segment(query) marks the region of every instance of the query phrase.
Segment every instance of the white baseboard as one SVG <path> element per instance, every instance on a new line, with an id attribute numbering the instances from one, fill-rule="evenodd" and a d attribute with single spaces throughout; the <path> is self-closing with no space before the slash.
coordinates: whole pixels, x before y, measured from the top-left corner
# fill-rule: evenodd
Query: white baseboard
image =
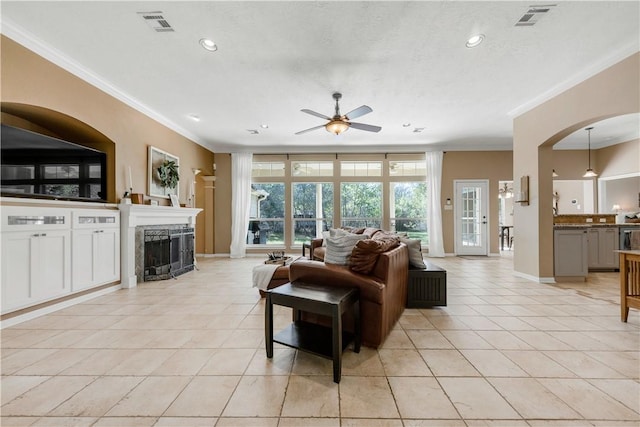
<path id="1" fill-rule="evenodd" d="M 514 270 L 513 274 L 518 277 L 524 278 L 538 283 L 553 284 L 557 283 L 556 282 L 554 277 L 543 277 L 535 276 L 520 272 Z"/>

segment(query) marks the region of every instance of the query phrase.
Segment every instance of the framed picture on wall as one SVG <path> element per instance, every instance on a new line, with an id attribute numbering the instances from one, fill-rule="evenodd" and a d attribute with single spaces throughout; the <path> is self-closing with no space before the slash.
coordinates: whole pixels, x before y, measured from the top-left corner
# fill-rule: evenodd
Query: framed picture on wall
<path id="1" fill-rule="evenodd" d="M 179 158 L 169 153 L 149 145 L 148 156 L 148 186 L 149 196 L 169 199 L 171 195 L 179 196 L 179 187 L 178 183 L 179 177 Z"/>

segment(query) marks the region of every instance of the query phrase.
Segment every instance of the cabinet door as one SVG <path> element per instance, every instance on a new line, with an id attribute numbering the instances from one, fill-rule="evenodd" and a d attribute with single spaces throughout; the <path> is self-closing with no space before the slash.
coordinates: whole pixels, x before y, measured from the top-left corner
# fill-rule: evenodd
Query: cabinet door
<path id="1" fill-rule="evenodd" d="M 42 233 L 24 232 L 10 232 L 2 234 L 2 311 L 4 312 L 34 304 L 66 294 L 70 291 L 70 232 L 64 231 L 50 230 Z"/>
<path id="2" fill-rule="evenodd" d="M 555 276 L 569 276 L 584 277 L 588 275 L 587 233 L 587 230 L 555 230 L 554 235 L 554 266 Z"/>
<path id="3" fill-rule="evenodd" d="M 95 284 L 101 284 L 111 282 L 119 279 L 120 271 L 120 248 L 119 244 L 120 230 L 112 228 L 102 230 L 94 235 L 94 251 L 95 255 L 94 262 L 95 278 Z"/>
<path id="4" fill-rule="evenodd" d="M 2 233 L 2 312 L 3 312 L 26 305 L 31 301 L 32 263 L 32 257 L 34 253 L 33 247 L 37 242 L 37 237 L 33 237 L 34 233 L 26 232 Z"/>
<path id="5" fill-rule="evenodd" d="M 619 237 L 617 228 L 610 227 L 599 230 L 599 258 L 601 267 L 614 268 L 619 268 L 619 254 L 613 251 L 618 250 L 619 242 L 618 244 Z"/>
<path id="6" fill-rule="evenodd" d="M 95 254 L 94 245 L 95 235 L 94 230 L 73 230 L 72 263 L 72 290 L 75 291 L 89 287 L 95 282 L 94 265 Z"/>
<path id="7" fill-rule="evenodd" d="M 37 301 L 48 299 L 66 294 L 70 292 L 70 268 L 71 262 L 70 257 L 71 253 L 70 248 L 70 231 L 48 231 L 40 234 L 37 240 L 37 258 L 33 258 L 32 270 L 34 278 L 38 278 L 32 282 L 32 298 Z"/>

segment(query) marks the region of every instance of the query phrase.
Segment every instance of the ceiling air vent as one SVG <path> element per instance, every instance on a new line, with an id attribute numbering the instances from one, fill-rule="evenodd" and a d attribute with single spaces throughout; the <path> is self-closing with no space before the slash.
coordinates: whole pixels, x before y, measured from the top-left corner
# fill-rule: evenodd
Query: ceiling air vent
<path id="1" fill-rule="evenodd" d="M 551 10 L 551 8 L 556 6 L 554 3 L 549 5 L 535 5 L 529 6 L 527 11 L 519 20 L 514 26 L 532 26 L 534 25 Z"/>
<path id="2" fill-rule="evenodd" d="M 137 12 L 153 30 L 157 32 L 174 32 L 174 30 L 168 22 L 164 17 L 161 11 L 156 11 L 152 12 Z"/>

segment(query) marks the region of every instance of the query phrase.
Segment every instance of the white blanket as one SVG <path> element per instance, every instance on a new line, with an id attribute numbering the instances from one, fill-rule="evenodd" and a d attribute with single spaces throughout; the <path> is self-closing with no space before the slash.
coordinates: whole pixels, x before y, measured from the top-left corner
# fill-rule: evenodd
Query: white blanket
<path id="1" fill-rule="evenodd" d="M 256 287 L 262 291 L 266 291 L 269 283 L 272 277 L 276 270 L 281 265 L 277 264 L 262 264 L 254 267 L 253 270 L 253 287 Z"/>
<path id="2" fill-rule="evenodd" d="M 254 267 L 252 273 L 253 283 L 253 287 L 256 287 L 262 291 L 266 291 L 269 284 L 274 274 L 278 267 L 282 266 L 282 264 L 261 264 Z M 288 265 L 301 257 L 291 257 L 285 261 L 284 265 Z"/>

